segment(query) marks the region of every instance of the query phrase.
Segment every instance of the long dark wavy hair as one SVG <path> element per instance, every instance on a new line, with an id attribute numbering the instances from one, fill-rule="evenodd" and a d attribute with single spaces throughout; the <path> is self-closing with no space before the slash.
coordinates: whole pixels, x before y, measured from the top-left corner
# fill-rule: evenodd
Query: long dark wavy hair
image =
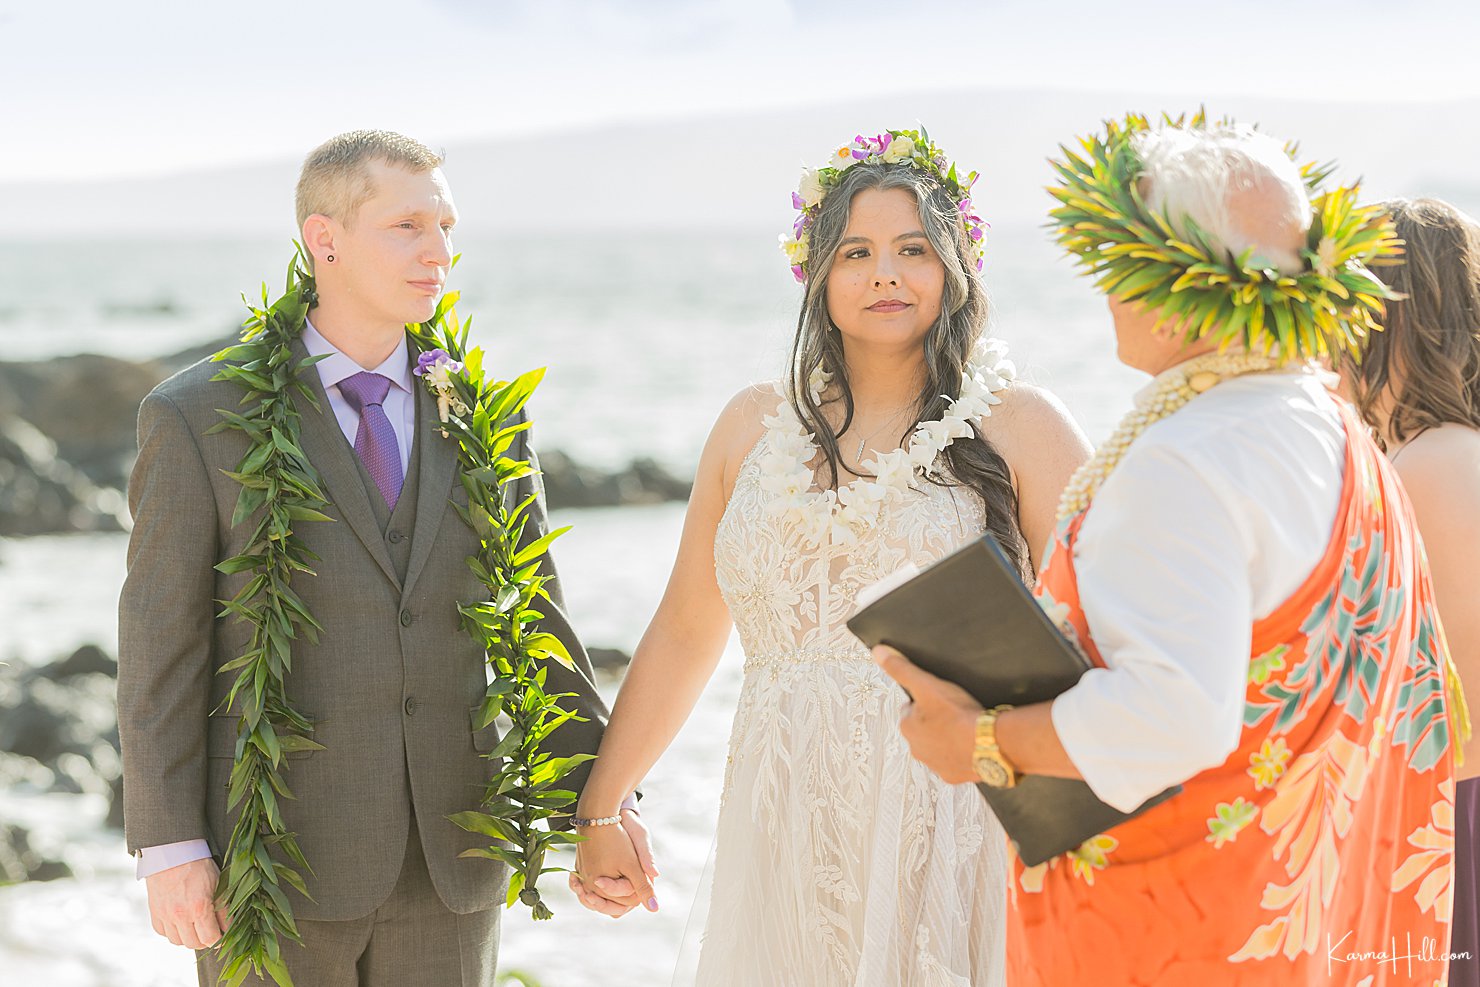
<path id="1" fill-rule="evenodd" d="M 827 306 L 826 285 L 849 220 L 853 198 L 864 189 L 904 189 L 914 194 L 925 234 L 946 268 L 941 313 L 923 340 L 926 376 L 916 401 L 915 414 L 900 436 L 901 444 L 920 422 L 939 420 L 960 393 L 961 376 L 976 342 L 986 329 L 988 301 L 975 265 L 975 248 L 959 218 L 958 206 L 939 182 L 927 172 L 902 163 L 859 162 L 844 171 L 840 184 L 830 189 L 808 234 L 808 282 L 793 344 L 787 396 L 800 420 L 814 435 L 827 464 L 829 485 L 838 487 L 842 471 L 860 476 L 841 459 L 837 437 L 849 428 L 855 410 L 840 333 L 834 332 Z M 930 474 L 931 483 L 965 486 L 977 494 L 985 506 L 987 527 L 1022 573 L 1031 573 L 1018 520 L 1018 501 L 1007 464 L 972 422 L 975 440 L 957 440 L 944 451 L 947 475 Z M 818 367 L 829 373 L 843 403 L 841 423 L 835 431 L 807 384 Z"/>
<path id="2" fill-rule="evenodd" d="M 1425 430 L 1450 422 L 1480 429 L 1480 230 L 1472 219 L 1442 200 L 1419 199 L 1384 202 L 1405 245 L 1404 264 L 1374 270 L 1401 297 L 1387 302 L 1383 331 L 1371 334 L 1360 364 L 1349 368 L 1358 407 L 1383 442 L 1400 444 Z M 1376 409 L 1386 389 L 1391 393 L 1392 411 L 1385 431 Z"/>

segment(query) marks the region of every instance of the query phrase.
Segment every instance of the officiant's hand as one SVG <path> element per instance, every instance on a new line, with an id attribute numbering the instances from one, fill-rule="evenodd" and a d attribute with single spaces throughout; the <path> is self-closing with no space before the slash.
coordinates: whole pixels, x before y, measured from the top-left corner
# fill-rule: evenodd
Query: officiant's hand
<path id="1" fill-rule="evenodd" d="M 214 946 L 229 924 L 225 910 L 215 908 L 214 900 L 220 872 L 212 858 L 203 858 L 160 871 L 145 878 L 151 921 L 154 931 L 175 944 L 198 950 Z"/>
<path id="2" fill-rule="evenodd" d="M 588 838 L 577 846 L 576 870 L 569 878 L 570 887 L 585 907 L 614 918 L 620 917 L 640 905 L 653 912 L 659 909 L 652 883 L 660 876 L 651 849 L 649 833 L 637 809 L 623 808 L 621 825 L 584 828 L 581 833 Z"/>
<path id="3" fill-rule="evenodd" d="M 949 784 L 960 784 L 979 781 L 973 762 L 976 720 L 982 711 L 982 705 L 958 685 L 935 676 L 916 666 L 897 650 L 882 645 L 873 649 L 872 654 L 881 669 L 908 692 L 912 698 L 901 719 L 900 730 L 914 757 Z"/>

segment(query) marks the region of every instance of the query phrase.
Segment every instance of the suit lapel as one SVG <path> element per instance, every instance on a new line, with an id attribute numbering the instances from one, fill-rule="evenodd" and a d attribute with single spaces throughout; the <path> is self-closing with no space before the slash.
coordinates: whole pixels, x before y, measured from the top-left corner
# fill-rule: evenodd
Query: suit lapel
<path id="1" fill-rule="evenodd" d="M 394 566 L 368 498 L 368 492 L 360 478 L 354 450 L 346 440 L 334 414 L 317 368 L 308 368 L 301 377 L 318 399 L 320 409 L 316 409 L 297 394 L 294 399 L 300 413 L 302 449 L 321 475 L 330 500 L 393 584 L 399 585 Z M 300 341 L 293 344 L 295 360 L 305 359 L 308 355 Z"/>
<path id="2" fill-rule="evenodd" d="M 407 593 L 413 587 L 432 550 L 441 521 L 447 507 L 458 462 L 456 441 L 450 438 L 444 439 L 430 425 L 437 420 L 437 407 L 426 388 L 417 385 L 414 389 L 417 409 L 415 442 L 422 444 L 419 470 L 417 512 L 405 585 Z"/>

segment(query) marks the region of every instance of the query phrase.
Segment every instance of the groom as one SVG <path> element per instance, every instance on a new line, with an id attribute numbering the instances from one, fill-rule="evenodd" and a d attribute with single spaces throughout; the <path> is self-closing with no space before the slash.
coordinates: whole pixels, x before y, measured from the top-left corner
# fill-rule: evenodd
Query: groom
<path id="1" fill-rule="evenodd" d="M 290 704 L 313 720 L 317 750 L 287 753 L 285 779 L 295 798 L 280 805 L 313 871 L 304 875 L 311 899 L 295 895 L 291 907 L 307 948 L 284 944 L 287 968 L 301 987 L 491 984 L 507 873 L 502 864 L 458 856 L 487 839 L 465 833 L 446 817 L 479 806 L 497 728 L 473 729 L 486 686 L 485 657 L 459 625 L 457 606 L 487 595 L 465 562 L 478 543 L 448 499 L 464 502 L 454 444 L 435 439 L 436 402 L 414 383 L 404 325 L 430 319 L 452 263 L 451 234 L 457 215 L 438 155 L 414 140 L 384 131 L 357 131 L 332 138 L 307 156 L 297 187 L 297 221 L 317 279 L 318 301 L 307 317 L 297 355 L 326 357 L 303 373 L 322 411 L 300 400 L 302 448 L 322 478 L 333 521 L 301 525 L 298 534 L 320 561 L 292 585 L 323 628 L 316 646 L 297 640 L 286 684 Z M 219 367 L 205 361 L 167 380 L 144 400 L 139 417 L 140 454 L 129 487 L 134 526 L 120 606 L 119 716 L 126 785 L 126 837 L 147 885 L 153 928 L 174 942 L 197 950 L 201 984 L 215 983 L 221 964 L 213 949 L 226 918 L 214 905 L 219 862 L 232 830 L 226 788 L 238 737 L 238 710 L 221 708 L 232 678 L 216 671 L 244 651 L 251 625 L 215 616 L 248 577 L 219 575 L 212 566 L 242 551 L 252 526 L 230 524 L 241 487 L 223 471 L 235 470 L 250 441 L 239 430 L 209 432 L 243 395 L 237 384 L 211 380 Z M 563 640 L 576 670 L 551 662 L 547 690 L 585 719 L 566 723 L 550 739 L 555 756 L 595 752 L 607 717 L 587 656 L 570 627 L 558 582 L 551 580 L 542 628 Z M 524 538 L 532 542 L 547 529 L 538 474 L 520 481 L 514 502 L 536 494 Z M 509 455 L 537 463 L 525 432 Z M 565 779 L 578 791 L 587 776 L 584 767 Z"/>

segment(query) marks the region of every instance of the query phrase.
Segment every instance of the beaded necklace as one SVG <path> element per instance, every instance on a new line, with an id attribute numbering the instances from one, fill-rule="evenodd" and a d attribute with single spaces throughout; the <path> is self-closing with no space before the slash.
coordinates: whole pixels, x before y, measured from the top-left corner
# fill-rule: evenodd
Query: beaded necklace
<path id="1" fill-rule="evenodd" d="M 1060 498 L 1056 521 L 1061 524 L 1087 508 L 1095 495 L 1122 459 L 1134 441 L 1152 425 L 1178 411 L 1199 394 L 1204 393 L 1223 381 L 1240 376 L 1277 370 L 1283 365 L 1272 356 L 1250 353 L 1210 353 L 1187 361 L 1170 370 L 1155 387 L 1138 401 L 1136 407 L 1122 419 L 1112 434 L 1073 475 Z"/>
<path id="2" fill-rule="evenodd" d="M 1189 360 L 1167 372 L 1163 380 L 1148 394 L 1138 400 L 1136 408 L 1125 416 L 1107 441 L 1097 449 L 1093 457 L 1076 471 L 1061 497 L 1056 520 L 1059 527 L 1085 509 L 1136 439 L 1153 424 L 1181 409 L 1196 396 L 1229 379 L 1249 374 L 1276 371 L 1284 365 L 1272 357 L 1248 353 L 1213 353 Z M 1472 726 L 1462 683 L 1452 654 L 1445 654 L 1445 704 L 1452 716 L 1456 735 L 1462 742 L 1470 737 Z M 1463 764 L 1463 746 L 1456 745 L 1456 764 Z"/>

